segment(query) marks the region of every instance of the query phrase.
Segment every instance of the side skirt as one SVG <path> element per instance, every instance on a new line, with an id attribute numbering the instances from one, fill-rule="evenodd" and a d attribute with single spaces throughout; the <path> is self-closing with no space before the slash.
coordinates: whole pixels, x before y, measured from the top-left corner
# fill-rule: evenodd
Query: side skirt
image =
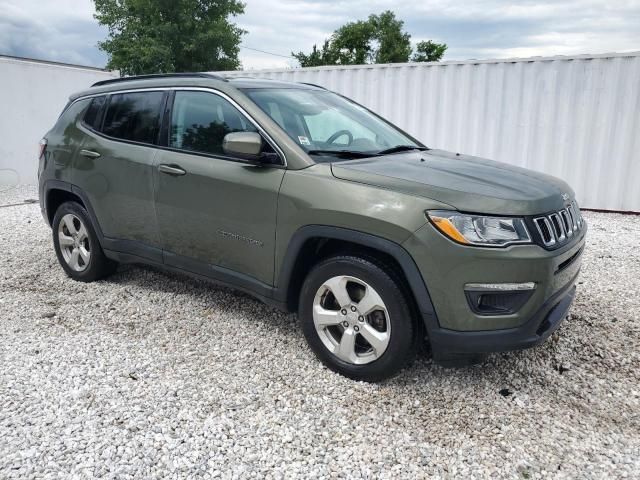
<path id="1" fill-rule="evenodd" d="M 274 292 L 273 288 L 254 279 L 241 275 L 234 271 L 165 252 L 165 259 L 168 263 L 162 263 L 162 260 L 151 259 L 148 255 L 142 256 L 132 253 L 127 253 L 103 248 L 105 255 L 109 258 L 120 263 L 148 265 L 164 271 L 185 275 L 193 278 L 210 282 L 217 285 L 237 290 L 247 294 L 266 304 L 287 313 L 287 307 L 286 303 L 273 298 Z M 138 251 L 153 247 L 138 247 Z"/>

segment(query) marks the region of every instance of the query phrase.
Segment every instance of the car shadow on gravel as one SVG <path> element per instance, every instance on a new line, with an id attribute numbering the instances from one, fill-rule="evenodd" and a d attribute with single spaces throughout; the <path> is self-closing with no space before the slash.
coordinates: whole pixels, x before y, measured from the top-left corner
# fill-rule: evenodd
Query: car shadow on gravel
<path id="1" fill-rule="evenodd" d="M 262 302 L 249 294 L 217 283 L 213 280 L 197 278 L 186 273 L 179 273 L 166 271 L 160 268 L 144 265 L 131 265 L 127 264 L 120 266 L 115 274 L 104 280 L 104 282 L 116 285 L 131 285 L 144 290 L 152 294 L 157 293 L 175 296 L 186 295 L 195 300 L 199 300 L 208 305 L 208 308 L 220 310 L 220 313 L 232 315 L 244 314 L 255 318 L 255 320 L 266 325 L 280 326 L 292 323 L 292 317 L 296 318 L 294 314 L 287 314 Z M 279 331 L 293 336 L 298 334 L 293 328 Z"/>
<path id="2" fill-rule="evenodd" d="M 301 341 L 303 336 L 298 324 L 297 315 L 284 313 L 241 291 L 218 284 L 212 280 L 196 278 L 190 275 L 166 271 L 152 266 L 140 265 L 120 265 L 117 273 L 103 281 L 108 284 L 134 286 L 152 294 L 157 293 L 170 295 L 175 297 L 184 295 L 200 301 L 221 314 L 244 318 L 248 317 L 267 328 L 278 329 L 279 334 L 284 334 L 296 341 Z M 462 379 L 511 371 L 520 361 L 528 362 L 532 351 L 520 351 L 491 354 L 476 364 L 445 368 L 433 363 L 427 344 L 419 348 L 415 361 L 397 376 L 384 382 L 385 385 L 402 387 L 415 383 L 417 379 Z M 305 348 L 304 354 L 312 355 L 311 351 Z"/>

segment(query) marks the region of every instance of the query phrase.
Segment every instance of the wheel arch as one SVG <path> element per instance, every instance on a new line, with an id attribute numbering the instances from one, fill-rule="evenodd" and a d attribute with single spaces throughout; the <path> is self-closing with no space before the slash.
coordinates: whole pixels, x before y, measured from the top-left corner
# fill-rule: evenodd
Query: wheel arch
<path id="1" fill-rule="evenodd" d="M 48 180 L 43 187 L 44 209 L 46 219 L 51 227 L 55 213 L 61 204 L 67 201 L 73 201 L 80 204 L 87 211 L 101 244 L 104 237 L 94 211 L 88 197 L 83 190 L 69 183 L 56 180 Z"/>
<path id="2" fill-rule="evenodd" d="M 321 259 L 338 252 L 372 256 L 392 264 L 405 282 L 409 293 L 423 320 L 428 331 L 437 324 L 435 312 L 424 280 L 411 256 L 402 246 L 394 242 L 375 235 L 340 227 L 317 225 L 308 225 L 297 230 L 291 239 L 281 266 L 276 289 L 279 300 L 286 304 L 290 311 L 297 311 L 298 296 L 305 277 L 309 270 Z"/>

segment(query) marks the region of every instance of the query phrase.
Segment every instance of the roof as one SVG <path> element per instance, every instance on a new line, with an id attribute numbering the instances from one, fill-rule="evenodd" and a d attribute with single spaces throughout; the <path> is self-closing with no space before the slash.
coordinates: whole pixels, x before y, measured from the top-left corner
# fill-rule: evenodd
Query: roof
<path id="1" fill-rule="evenodd" d="M 115 78 L 97 82 L 88 89 L 74 94 L 69 98 L 73 100 L 83 96 L 99 93 L 106 93 L 128 89 L 156 88 L 167 87 L 209 87 L 223 90 L 253 88 L 287 88 L 310 89 L 324 89 L 321 87 L 303 83 L 246 77 L 227 77 L 214 73 L 201 72 L 195 73 L 155 74 L 130 77 Z"/>
<path id="2" fill-rule="evenodd" d="M 160 79 L 192 78 L 208 78 L 218 80 L 226 81 L 226 78 L 219 75 L 208 73 L 162 73 L 158 74 L 148 74 L 136 76 L 131 76 L 108 79 L 99 81 L 91 85 L 93 87 L 115 84 L 120 84 L 124 82 L 142 81 Z"/>

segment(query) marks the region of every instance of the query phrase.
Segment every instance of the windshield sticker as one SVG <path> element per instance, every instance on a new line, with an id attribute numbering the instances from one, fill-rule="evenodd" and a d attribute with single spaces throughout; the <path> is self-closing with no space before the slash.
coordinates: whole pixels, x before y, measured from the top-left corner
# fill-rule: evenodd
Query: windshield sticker
<path id="1" fill-rule="evenodd" d="M 310 146 L 311 144 L 309 140 L 306 136 L 298 136 L 299 143 L 302 145 Z"/>

